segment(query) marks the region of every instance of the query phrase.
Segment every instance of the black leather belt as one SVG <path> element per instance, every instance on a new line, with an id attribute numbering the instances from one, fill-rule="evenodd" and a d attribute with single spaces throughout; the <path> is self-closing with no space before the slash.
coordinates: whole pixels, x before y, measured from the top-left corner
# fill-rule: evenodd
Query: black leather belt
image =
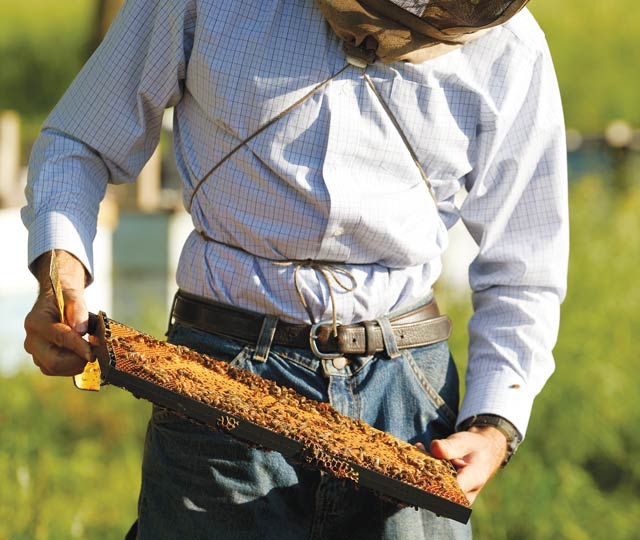
<path id="1" fill-rule="evenodd" d="M 381 325 L 376 321 L 369 321 L 337 327 L 338 336 L 334 337 L 330 324 L 301 325 L 288 323 L 278 320 L 273 335 L 272 343 L 288 347 L 310 349 L 319 357 L 330 357 L 338 355 L 369 355 L 386 350 Z M 176 294 L 172 311 L 172 320 L 185 326 L 191 327 L 205 332 L 224 336 L 250 343 L 256 343 L 260 337 L 266 317 L 262 314 L 220 303 L 180 291 Z M 451 322 L 447 316 L 440 315 L 437 304 L 435 300 L 428 304 L 390 320 L 390 324 L 398 349 L 429 345 L 449 339 L 451 331 Z"/>

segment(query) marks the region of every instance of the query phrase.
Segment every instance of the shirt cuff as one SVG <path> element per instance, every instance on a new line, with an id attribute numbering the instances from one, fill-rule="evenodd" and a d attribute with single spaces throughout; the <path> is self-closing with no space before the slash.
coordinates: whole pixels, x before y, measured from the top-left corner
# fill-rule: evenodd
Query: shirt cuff
<path id="1" fill-rule="evenodd" d="M 93 279 L 93 258 L 92 243 L 94 235 L 80 230 L 78 226 L 66 215 L 60 212 L 49 212 L 38 215 L 29 228 L 28 255 L 29 268 L 39 256 L 54 249 L 64 250 L 75 256 L 83 265 L 88 275 L 88 285 Z"/>
<path id="2" fill-rule="evenodd" d="M 536 393 L 528 389 L 525 381 L 513 373 L 494 373 L 477 379 L 470 385 L 468 384 L 458 417 L 457 425 L 473 415 L 491 414 L 500 416 L 510 421 L 524 439 L 530 417 L 532 408 Z"/>

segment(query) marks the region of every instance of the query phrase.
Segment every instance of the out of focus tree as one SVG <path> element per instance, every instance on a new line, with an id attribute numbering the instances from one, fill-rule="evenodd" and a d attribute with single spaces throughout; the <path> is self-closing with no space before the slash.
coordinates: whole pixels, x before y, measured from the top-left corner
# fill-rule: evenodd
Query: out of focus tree
<path id="1" fill-rule="evenodd" d="M 96 9 L 91 42 L 89 44 L 91 52 L 97 47 L 104 37 L 109 27 L 116 15 L 118 11 L 124 2 L 124 0 L 98 0 Z"/>

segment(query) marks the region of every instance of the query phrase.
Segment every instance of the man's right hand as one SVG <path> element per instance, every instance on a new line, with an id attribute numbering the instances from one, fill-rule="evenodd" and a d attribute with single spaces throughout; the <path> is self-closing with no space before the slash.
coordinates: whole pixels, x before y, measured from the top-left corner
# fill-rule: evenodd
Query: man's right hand
<path id="1" fill-rule="evenodd" d="M 26 338 L 23 347 L 32 357 L 34 362 L 45 375 L 68 376 L 81 373 L 85 364 L 94 359 L 89 345 L 81 336 L 88 330 L 88 312 L 84 299 L 84 292 L 86 280 L 84 267 L 80 261 L 66 251 L 57 250 L 56 255 L 60 280 L 65 304 L 64 323 L 60 321 L 60 314 L 49 276 L 51 253 L 44 254 L 35 261 L 32 269 L 40 285 L 40 292 L 32 309 L 25 319 Z"/>

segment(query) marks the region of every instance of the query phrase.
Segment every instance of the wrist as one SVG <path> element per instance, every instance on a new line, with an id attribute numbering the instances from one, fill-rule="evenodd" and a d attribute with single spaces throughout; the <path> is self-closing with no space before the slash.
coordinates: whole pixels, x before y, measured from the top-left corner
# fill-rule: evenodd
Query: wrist
<path id="1" fill-rule="evenodd" d="M 87 274 L 83 265 L 75 256 L 68 252 L 63 250 L 55 250 L 57 262 L 59 279 L 64 290 L 74 290 L 83 291 L 87 283 Z M 39 284 L 41 296 L 51 294 L 52 290 L 50 276 L 51 250 L 38 257 L 32 264 L 31 269 Z"/>
<path id="2" fill-rule="evenodd" d="M 495 455 L 499 456 L 501 464 L 506 462 L 508 457 L 508 439 L 502 431 L 493 426 L 472 426 L 466 430 L 466 431 L 480 435 L 487 439 L 493 447 Z"/>
<path id="3" fill-rule="evenodd" d="M 457 431 L 467 431 L 479 433 L 490 438 L 495 446 L 497 451 L 503 456 L 502 467 L 504 467 L 515 453 L 522 439 L 522 436 L 511 422 L 500 416 L 491 414 L 483 414 L 470 417 L 459 424 Z"/>

